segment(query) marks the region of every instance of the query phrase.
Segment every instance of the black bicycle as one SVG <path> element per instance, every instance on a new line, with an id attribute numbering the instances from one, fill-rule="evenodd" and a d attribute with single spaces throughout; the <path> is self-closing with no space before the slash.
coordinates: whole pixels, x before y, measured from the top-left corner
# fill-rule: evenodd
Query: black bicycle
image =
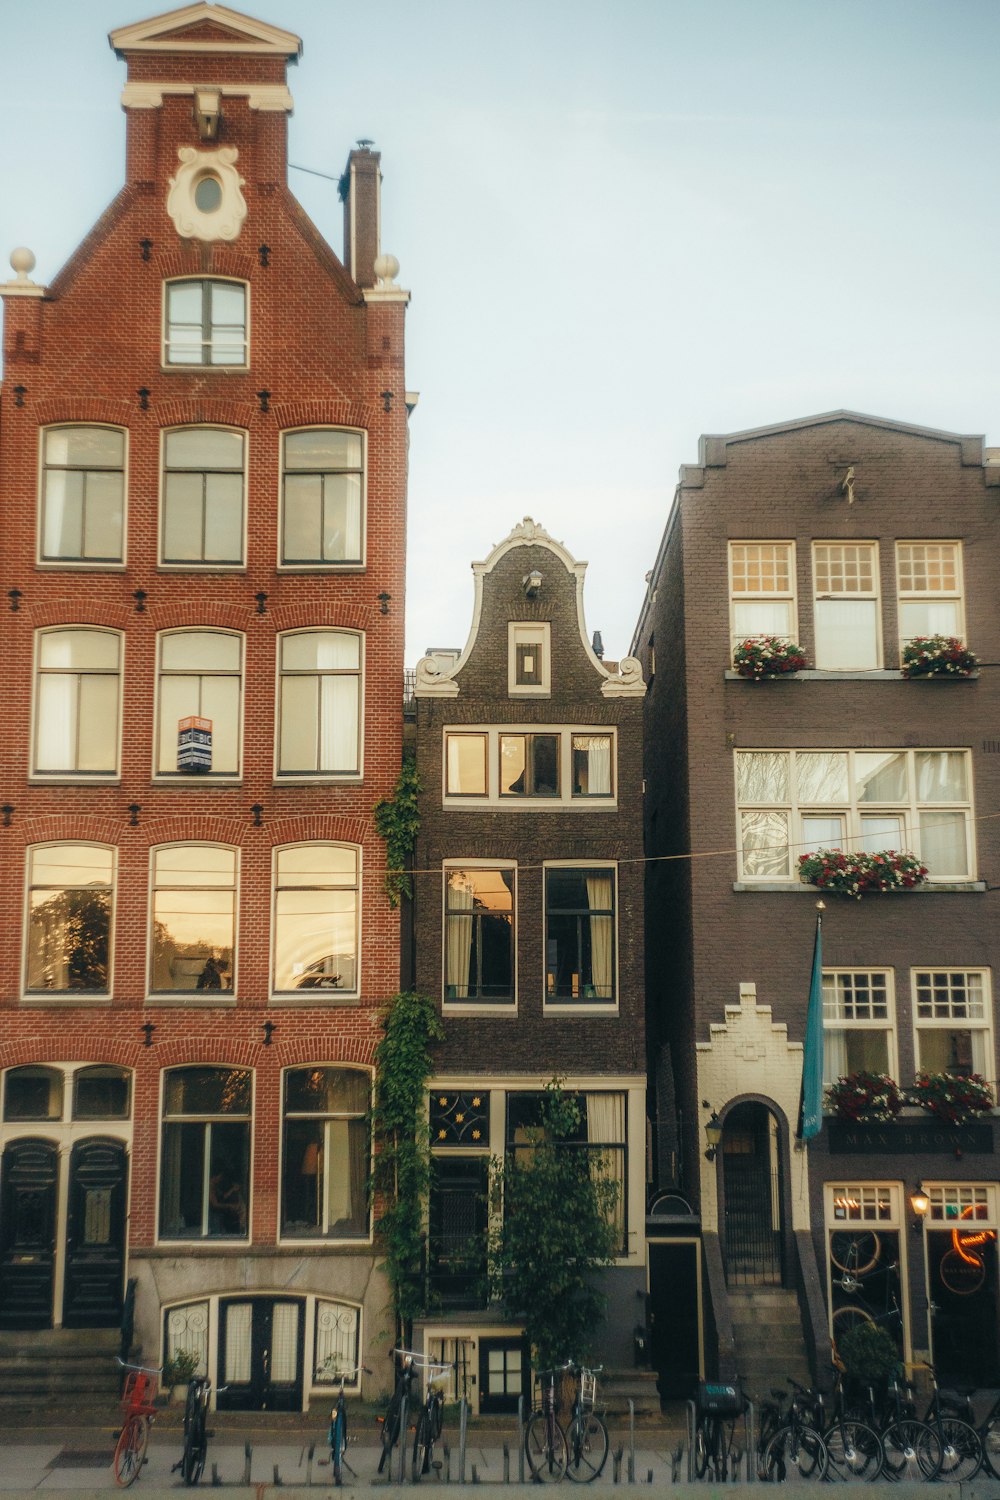
<path id="1" fill-rule="evenodd" d="M 996 1479 L 1000 1479 L 1000 1395 L 981 1422 L 976 1422 L 972 1398 L 975 1393 L 975 1388 L 962 1387 L 939 1392 L 940 1407 L 945 1412 L 960 1418 L 974 1428 L 980 1440 L 982 1451 L 982 1469 Z"/>
<path id="2" fill-rule="evenodd" d="M 197 1484 L 202 1476 L 206 1462 L 208 1437 L 207 1420 L 211 1391 L 211 1382 L 207 1376 L 194 1375 L 189 1382 L 186 1397 L 183 1431 L 183 1449 L 181 1458 L 172 1467 L 172 1472 L 180 1471 L 183 1482 L 189 1486 Z"/>
<path id="3" fill-rule="evenodd" d="M 694 1436 L 694 1471 L 697 1478 L 702 1480 L 711 1469 L 713 1478 L 720 1483 L 727 1479 L 732 1458 L 736 1423 L 746 1409 L 746 1401 L 738 1384 L 699 1381 L 696 1402 L 696 1422 Z"/>
<path id="4" fill-rule="evenodd" d="M 400 1435 L 404 1399 L 409 1407 L 413 1400 L 415 1385 L 415 1356 L 409 1351 L 397 1349 L 393 1351 L 394 1367 L 394 1388 L 383 1414 L 376 1419 L 380 1425 L 381 1451 L 377 1472 L 381 1473 Z"/>
<path id="5" fill-rule="evenodd" d="M 603 1419 L 595 1410 L 597 1379 L 604 1367 L 572 1366 L 577 1382 L 570 1420 L 566 1433 L 568 1460 L 566 1472 L 571 1481 L 584 1483 L 596 1480 L 604 1470 L 609 1450 L 609 1435 Z"/>
<path id="6" fill-rule="evenodd" d="M 931 1398 L 923 1419 L 936 1433 L 942 1445 L 942 1462 L 937 1477 L 943 1481 L 968 1482 L 977 1475 L 984 1462 L 984 1448 L 982 1440 L 974 1425 L 952 1409 L 950 1404 L 944 1400 L 938 1386 L 936 1375 L 933 1366 L 927 1366 L 931 1381 Z"/>
<path id="7" fill-rule="evenodd" d="M 821 1430 L 828 1454 L 827 1478 L 834 1481 L 849 1482 L 871 1482 L 878 1478 L 883 1466 L 884 1454 L 881 1440 L 873 1425 L 850 1413 L 844 1396 L 842 1372 L 835 1367 L 834 1411 Z"/>
<path id="8" fill-rule="evenodd" d="M 412 1455 L 411 1473 L 413 1482 L 418 1482 L 421 1476 L 429 1472 L 434 1463 L 434 1444 L 440 1438 L 443 1426 L 444 1394 L 440 1384 L 450 1373 L 451 1366 L 428 1361 L 423 1361 L 425 1372 L 425 1398 L 416 1423 Z"/>
<path id="9" fill-rule="evenodd" d="M 788 1479 L 821 1481 L 826 1477 L 829 1461 L 827 1448 L 820 1429 L 823 1425 L 822 1398 L 791 1381 L 794 1391 L 785 1411 L 779 1411 L 777 1420 L 765 1442 L 763 1431 L 759 1447 L 758 1478 L 770 1482 L 782 1482 Z"/>
<path id="10" fill-rule="evenodd" d="M 345 1455 L 348 1437 L 345 1383 L 347 1379 L 355 1380 L 362 1373 L 372 1373 L 367 1367 L 359 1366 L 352 1369 L 337 1368 L 326 1364 L 318 1374 L 339 1378 L 340 1384 L 336 1403 L 331 1413 L 328 1435 L 328 1441 L 334 1484 L 339 1487 L 342 1483 L 343 1470 L 346 1466 L 356 1478 L 355 1472 L 347 1462 Z"/>

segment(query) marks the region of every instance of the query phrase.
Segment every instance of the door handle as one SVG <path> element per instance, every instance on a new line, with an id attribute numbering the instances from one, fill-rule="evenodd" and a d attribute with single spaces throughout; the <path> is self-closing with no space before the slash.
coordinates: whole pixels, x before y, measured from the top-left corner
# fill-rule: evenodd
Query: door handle
<path id="1" fill-rule="evenodd" d="M 269 1373 L 269 1349 L 264 1349 L 262 1356 L 262 1360 L 263 1372 L 266 1377 Z"/>

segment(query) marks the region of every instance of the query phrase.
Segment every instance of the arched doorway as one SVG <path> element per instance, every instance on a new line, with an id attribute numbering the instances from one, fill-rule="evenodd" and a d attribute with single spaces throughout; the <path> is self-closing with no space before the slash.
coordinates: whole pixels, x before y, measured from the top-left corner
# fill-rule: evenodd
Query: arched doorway
<path id="1" fill-rule="evenodd" d="M 737 1103 L 724 1116 L 721 1146 L 723 1217 L 723 1244 L 727 1285 L 747 1285 L 782 1285 L 784 1236 L 781 1137 L 779 1122 L 764 1103 L 750 1100 Z"/>

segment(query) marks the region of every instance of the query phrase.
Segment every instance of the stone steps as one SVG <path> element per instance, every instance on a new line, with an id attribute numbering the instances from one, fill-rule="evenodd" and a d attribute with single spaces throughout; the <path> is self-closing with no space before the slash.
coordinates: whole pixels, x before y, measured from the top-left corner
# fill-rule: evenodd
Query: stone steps
<path id="1" fill-rule="evenodd" d="M 0 1410 L 11 1410 L 30 1405 L 45 1406 L 79 1400 L 102 1408 L 113 1407 L 118 1398 L 121 1372 L 116 1362 L 121 1340 L 118 1330 L 58 1330 L 49 1329 L 0 1332 Z"/>

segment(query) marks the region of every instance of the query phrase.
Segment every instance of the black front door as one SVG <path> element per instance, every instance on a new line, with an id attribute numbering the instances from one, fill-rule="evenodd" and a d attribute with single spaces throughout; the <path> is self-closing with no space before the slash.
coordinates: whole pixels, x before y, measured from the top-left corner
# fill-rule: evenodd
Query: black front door
<path id="1" fill-rule="evenodd" d="M 242 1410 L 298 1411 L 302 1409 L 304 1305 L 300 1299 L 264 1297 L 222 1299 L 220 1306 L 220 1346 L 217 1403 L 220 1408 Z"/>
<path id="2" fill-rule="evenodd" d="M 121 1322 L 127 1189 L 127 1158 L 123 1142 L 93 1137 L 73 1146 L 70 1167 L 63 1319 L 65 1327 L 114 1327 Z"/>
<path id="3" fill-rule="evenodd" d="M 661 1397 L 689 1397 L 694 1393 L 701 1370 L 699 1335 L 701 1315 L 698 1270 L 699 1244 L 688 1241 L 668 1242 L 648 1243 L 651 1328 L 651 1363 L 657 1374 L 657 1387 Z"/>
<path id="4" fill-rule="evenodd" d="M 3 1152 L 0 1187 L 0 1327 L 12 1329 L 51 1327 L 52 1321 L 58 1163 L 58 1148 L 45 1140 L 23 1139 L 10 1143 Z"/>
<path id="5" fill-rule="evenodd" d="M 753 1101 L 736 1105 L 726 1117 L 722 1136 L 725 1271 L 728 1284 L 782 1284 L 781 1190 L 776 1122 L 764 1106 Z"/>
<path id="6" fill-rule="evenodd" d="M 926 1236 L 931 1295 L 933 1363 L 942 1383 L 962 1382 L 983 1387 L 1000 1385 L 1000 1301 L 998 1297 L 997 1232 L 971 1223 L 951 1230 L 930 1230 Z"/>
<path id="7" fill-rule="evenodd" d="M 520 1337 L 481 1337 L 479 1342 L 480 1362 L 480 1413 L 509 1413 L 517 1411 L 519 1396 L 524 1392 L 526 1404 L 530 1404 L 531 1389 L 529 1352 L 526 1341 Z"/>

